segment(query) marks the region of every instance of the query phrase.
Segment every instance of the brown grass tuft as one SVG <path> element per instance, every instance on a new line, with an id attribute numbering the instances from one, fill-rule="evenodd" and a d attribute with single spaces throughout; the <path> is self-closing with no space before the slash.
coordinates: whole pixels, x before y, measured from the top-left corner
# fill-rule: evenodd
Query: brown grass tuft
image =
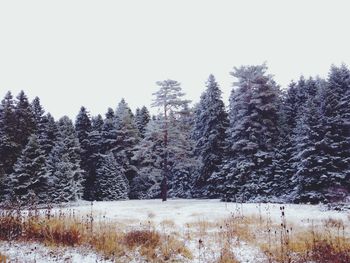
<path id="1" fill-rule="evenodd" d="M 153 231 L 145 230 L 135 230 L 130 232 L 125 235 L 124 240 L 125 244 L 130 248 L 141 247 L 150 248 L 154 248 L 158 246 L 160 242 L 160 236 L 157 232 Z"/>
<path id="2" fill-rule="evenodd" d="M 4 263 L 8 262 L 7 257 L 0 252 L 0 263 Z"/>
<path id="3" fill-rule="evenodd" d="M 222 248 L 220 253 L 220 257 L 217 262 L 218 263 L 239 263 L 239 262 L 235 257 L 232 251 L 231 252 L 228 248 L 224 247 L 225 248 Z"/>
<path id="4" fill-rule="evenodd" d="M 90 247 L 107 258 L 116 260 L 119 262 L 129 262 L 136 254 L 140 254 L 148 262 L 163 262 L 167 260 L 171 261 L 175 258 L 189 258 L 193 255 L 185 248 L 184 243 L 178 240 L 174 236 L 170 238 L 166 235 L 162 235 L 156 231 L 151 229 L 151 225 L 148 226 L 148 230 L 132 230 L 125 232 L 121 229 L 116 227 L 116 222 L 95 221 L 92 216 L 87 217 L 78 218 L 72 213 L 64 213 L 62 210 L 57 213 L 42 213 L 40 217 L 38 213 L 24 211 L 20 212 L 9 209 L 7 210 L 0 210 L 0 240 L 9 241 L 32 241 L 42 243 L 51 246 L 71 246 L 69 247 L 81 246 Z"/>

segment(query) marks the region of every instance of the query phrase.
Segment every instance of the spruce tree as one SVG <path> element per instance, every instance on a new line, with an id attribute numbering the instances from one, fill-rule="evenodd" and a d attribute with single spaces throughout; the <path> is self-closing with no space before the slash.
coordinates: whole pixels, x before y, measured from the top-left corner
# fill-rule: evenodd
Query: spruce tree
<path id="1" fill-rule="evenodd" d="M 116 122 L 117 136 L 116 147 L 113 148 L 112 151 L 116 160 L 120 167 L 124 172 L 130 183 L 135 176 L 137 172 L 136 168 L 132 162 L 132 158 L 134 154 L 134 148 L 140 139 L 139 135 L 139 131 L 136 126 L 132 112 L 127 103 L 122 99 L 118 106 L 116 110 Z"/>
<path id="2" fill-rule="evenodd" d="M 230 157 L 223 165 L 220 177 L 226 176 L 225 184 L 223 191 L 223 199 L 234 200 L 238 199 L 243 201 L 252 200 L 267 200 L 273 190 L 271 185 L 275 180 L 274 176 L 277 169 L 275 163 L 275 154 L 278 137 L 278 130 L 277 126 L 278 118 L 277 112 L 279 101 L 279 90 L 271 76 L 266 74 L 267 67 L 264 64 L 259 66 L 251 66 L 236 68 L 231 74 L 239 80 L 234 84 L 237 88 L 232 92 L 230 100 L 230 127 L 229 131 Z"/>
<path id="3" fill-rule="evenodd" d="M 151 118 L 148 110 L 147 107 L 143 106 L 141 109 L 137 108 L 136 110 L 135 119 L 135 123 L 139 131 L 140 137 L 144 139 L 146 127 Z"/>
<path id="4" fill-rule="evenodd" d="M 37 131 L 38 137 L 38 139 L 42 148 L 47 156 L 49 155 L 57 139 L 58 131 L 57 123 L 56 123 L 54 118 L 53 117 L 50 113 L 48 113 L 42 117 L 42 123 L 39 127 L 39 130 Z"/>
<path id="5" fill-rule="evenodd" d="M 34 114 L 31 105 L 29 102 L 27 97 L 23 91 L 22 91 L 18 94 L 17 99 L 17 101 L 15 107 L 16 129 L 16 141 L 20 146 L 21 144 L 21 149 L 23 149 L 27 143 L 30 135 L 35 131 L 35 125 L 36 127 Z"/>
<path id="6" fill-rule="evenodd" d="M 13 172 L 13 166 L 21 150 L 21 145 L 17 141 L 17 131 L 15 110 L 15 106 L 12 94 L 9 91 L 1 102 L 0 109 L 0 168 L 3 172 L 3 177 Z"/>
<path id="7" fill-rule="evenodd" d="M 119 166 L 116 161 L 113 154 L 109 153 L 110 154 L 102 155 L 97 165 L 96 176 L 96 199 L 102 201 L 123 200 L 128 199 L 129 189 L 129 183 L 123 172 L 121 171 Z"/>
<path id="8" fill-rule="evenodd" d="M 350 71 L 344 64 L 339 67 L 333 66 L 332 65 L 328 78 L 327 84 L 323 92 L 322 111 L 322 116 L 324 128 L 324 137 L 321 143 L 324 155 L 327 160 L 326 164 L 327 176 L 327 186 L 324 190 L 326 201 L 334 201 L 345 200 L 350 194 Z"/>
<path id="9" fill-rule="evenodd" d="M 62 202 L 75 201 L 81 199 L 83 194 L 83 184 L 84 180 L 83 175 L 84 172 L 80 166 L 81 159 L 80 158 L 81 148 L 72 122 L 66 115 L 58 121 L 58 133 L 56 142 L 49 156 L 46 169 L 49 177 L 50 187 L 49 192 L 53 202 Z"/>
<path id="10" fill-rule="evenodd" d="M 194 156 L 193 153 L 194 144 L 190 137 L 189 119 L 191 119 L 190 115 L 190 111 L 186 106 L 183 110 L 176 114 L 172 112 L 169 117 L 169 122 L 170 126 L 169 133 L 168 157 L 169 171 L 169 191 L 168 193 L 169 197 L 184 198 L 188 198 L 192 197 L 193 183 L 193 177 L 198 170 L 198 162 Z M 189 110 L 187 113 L 185 109 Z"/>
<path id="11" fill-rule="evenodd" d="M 280 129 L 280 133 L 278 147 L 279 159 L 282 172 L 279 182 L 280 180 L 279 186 L 276 192 L 278 196 L 284 195 L 285 199 L 290 194 L 295 185 L 293 187 L 292 179 L 296 171 L 294 163 L 295 143 L 295 134 L 299 113 L 300 107 L 298 99 L 298 87 L 295 82 L 291 82 L 287 90 L 283 95 L 281 113 L 280 111 L 281 118 Z"/>
<path id="12" fill-rule="evenodd" d="M 226 131 L 228 127 L 228 119 L 224 104 L 221 97 L 221 91 L 213 75 L 210 75 L 207 84 L 207 89 L 202 95 L 196 111 L 192 136 L 196 143 L 195 146 L 195 154 L 200 158 L 201 162 L 199 169 L 199 175 L 195 182 L 196 194 L 203 197 L 209 197 L 216 196 L 216 190 L 214 186 L 217 185 L 216 178 L 211 178 L 214 172 L 218 172 L 224 158 L 225 158 L 226 146 Z"/>
<path id="13" fill-rule="evenodd" d="M 34 118 L 35 130 L 36 131 L 40 129 L 43 121 L 43 116 L 45 112 L 40 102 L 40 99 L 37 97 L 35 97 L 31 104 L 31 108 L 33 113 Z"/>
<path id="14" fill-rule="evenodd" d="M 89 165 L 89 159 L 91 154 L 90 151 L 90 147 L 89 134 L 91 130 L 91 121 L 88 113 L 85 107 L 81 107 L 76 119 L 75 126 L 76 133 L 81 147 L 81 151 L 80 155 L 81 161 L 81 167 L 85 172 L 84 176 L 85 180 L 84 187 L 84 200 L 92 200 L 94 196 L 90 196 L 93 185 L 91 185 L 92 179 L 88 178 L 90 174 Z"/>
<path id="15" fill-rule="evenodd" d="M 158 119 L 151 120 L 146 127 L 145 136 L 140 143 L 136 146 L 136 150 L 133 159 L 137 164 L 138 168 L 138 175 L 132 180 L 130 192 L 130 197 L 133 199 L 144 199 L 159 198 L 161 191 L 161 183 L 163 179 L 163 161 L 165 153 L 163 143 L 163 124 L 161 117 Z"/>
<path id="16" fill-rule="evenodd" d="M 45 163 L 46 159 L 45 152 L 41 149 L 36 135 L 32 135 L 29 139 L 29 142 L 23 150 L 20 156 L 14 166 L 14 172 L 9 176 L 7 184 L 9 188 L 8 194 L 13 197 L 17 197 L 19 201 L 20 200 L 26 203 L 30 200 L 33 194 L 37 197 L 37 201 L 41 202 L 45 202 L 48 198 L 47 194 L 48 186 L 47 175 L 45 169 Z"/>
<path id="17" fill-rule="evenodd" d="M 87 161 L 88 165 L 88 174 L 85 185 L 90 186 L 85 189 L 91 200 L 96 200 L 96 192 L 97 194 L 96 185 L 96 174 L 97 164 L 99 163 L 102 151 L 103 151 L 102 146 L 102 137 L 103 119 L 101 115 L 92 118 L 92 127 L 90 133 L 88 134 L 89 148 L 89 156 Z"/>
<path id="18" fill-rule="evenodd" d="M 295 173 L 293 177 L 293 184 L 295 187 L 295 192 L 293 198 L 293 202 L 306 202 L 317 203 L 324 200 L 322 189 L 326 182 L 325 163 L 324 165 L 325 159 L 320 150 L 319 143 L 322 139 L 322 126 L 320 120 L 320 112 L 319 97 L 310 98 L 310 97 L 305 105 L 303 115 L 298 119 L 295 131 L 296 156 L 294 158 L 295 166 Z"/>
<path id="19" fill-rule="evenodd" d="M 108 108 L 102 129 L 101 134 L 102 132 L 102 153 L 106 153 L 114 150 L 117 146 L 117 125 L 114 111 L 110 108 Z"/>

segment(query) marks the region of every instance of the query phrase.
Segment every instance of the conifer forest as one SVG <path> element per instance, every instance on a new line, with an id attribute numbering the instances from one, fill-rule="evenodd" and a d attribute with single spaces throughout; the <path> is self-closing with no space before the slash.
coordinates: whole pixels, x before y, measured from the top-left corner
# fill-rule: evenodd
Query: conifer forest
<path id="1" fill-rule="evenodd" d="M 18 94 L 6 93 L 0 104 L 0 195 L 2 201 L 18 200 L 24 203 L 35 201 L 39 203 L 60 203 L 80 200 L 103 201 L 134 199 L 178 198 L 189 199 L 218 199 L 235 202 L 321 203 L 343 202 L 349 200 L 350 192 L 350 69 L 344 64 L 330 67 L 327 78 L 302 76 L 285 87 L 279 86 L 267 72 L 267 65 L 259 65 L 235 67 L 231 73 L 233 83 L 228 105 L 224 103 L 219 82 L 212 74 L 203 83 L 203 92 L 196 104 L 188 100 L 179 80 L 166 79 L 155 83 L 152 106 L 141 106 L 132 112 L 125 99 L 116 98 L 117 105 L 106 105 L 105 116 L 95 115 L 82 105 L 74 120 L 66 116 L 56 119 L 42 107 L 39 96 L 30 101 L 24 90 Z"/>

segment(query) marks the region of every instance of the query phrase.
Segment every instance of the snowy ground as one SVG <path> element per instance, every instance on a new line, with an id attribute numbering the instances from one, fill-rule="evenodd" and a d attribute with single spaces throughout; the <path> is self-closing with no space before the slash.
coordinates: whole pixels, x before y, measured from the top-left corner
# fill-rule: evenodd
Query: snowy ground
<path id="1" fill-rule="evenodd" d="M 158 200 L 138 200 L 107 202 L 87 202 L 76 203 L 59 209 L 85 217 L 93 214 L 95 220 L 106 220 L 125 225 L 126 227 L 135 228 L 145 225 L 150 224 L 156 228 L 164 231 L 164 222 L 169 222 L 166 224 L 169 232 L 173 231 L 184 234 L 188 226 L 197 222 L 214 222 L 228 217 L 234 215 L 238 215 L 264 217 L 268 216 L 276 223 L 280 222 L 281 212 L 280 207 L 284 206 L 287 220 L 290 224 L 301 225 L 316 224 L 330 218 L 341 220 L 349 224 L 350 217 L 348 212 L 326 211 L 323 206 L 284 204 L 283 205 L 275 204 L 246 204 L 224 203 L 217 200 L 184 200 L 178 199 L 165 202 Z M 17 259 L 18 262 L 104 262 L 101 257 L 93 253 L 75 249 L 62 249 L 53 253 L 50 249 L 37 244 L 26 245 L 17 243 L 16 244 L 0 243 L 0 251 L 11 259 Z M 266 262 L 266 259 L 261 251 L 257 248 L 243 242 L 239 242 L 234 246 L 233 251 L 237 259 L 243 262 Z M 195 241 L 186 244 L 193 252 L 194 258 L 193 262 L 198 262 L 205 252 L 208 258 L 211 253 L 213 258 L 218 255 L 214 248 L 210 251 L 198 252 L 198 243 Z"/>
<path id="2" fill-rule="evenodd" d="M 180 226 L 190 222 L 194 222 L 200 220 L 213 221 L 230 216 L 234 213 L 239 213 L 245 216 L 261 214 L 263 216 L 269 213 L 272 219 L 278 221 L 281 215 L 280 207 L 284 205 L 287 220 L 297 224 L 310 222 L 311 220 L 318 221 L 331 217 L 337 219 L 348 220 L 348 213 L 344 212 L 328 211 L 321 206 L 315 205 L 277 204 L 256 204 L 252 203 L 246 204 L 227 203 L 216 200 L 193 200 L 175 199 L 164 202 L 157 200 L 134 200 L 122 201 L 100 202 L 93 202 L 93 205 L 89 202 L 78 203 L 67 209 L 73 209 L 75 212 L 87 215 L 93 211 L 93 215 L 101 219 L 105 218 L 120 221 L 133 222 L 135 223 L 144 222 L 150 219 L 155 222 L 159 223 L 165 220 L 171 220 Z"/>
<path id="3" fill-rule="evenodd" d="M 100 256 L 92 252 L 85 248 L 73 249 L 75 248 L 49 248 L 37 243 L 10 243 L 0 242 L 0 250 L 2 254 L 6 255 L 7 258 L 11 260 L 11 262 L 20 262 L 18 263 L 26 262 L 30 263 L 63 262 L 82 262 L 86 263 L 107 262 L 113 262 L 104 259 Z"/>

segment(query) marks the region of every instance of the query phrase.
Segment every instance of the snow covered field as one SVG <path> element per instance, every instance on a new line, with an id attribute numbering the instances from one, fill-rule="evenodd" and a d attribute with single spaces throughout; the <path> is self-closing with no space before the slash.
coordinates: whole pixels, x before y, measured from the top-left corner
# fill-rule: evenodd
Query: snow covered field
<path id="1" fill-rule="evenodd" d="M 219 232 L 221 227 L 220 222 L 225 219 L 238 216 L 267 219 L 276 224 L 281 224 L 281 206 L 284 206 L 285 216 L 289 226 L 302 226 L 306 228 L 310 225 L 317 226 L 330 219 L 341 221 L 345 226 L 344 235 L 350 236 L 350 216 L 348 212 L 326 211 L 323 206 L 312 205 L 278 204 L 247 204 L 225 203 L 218 200 L 186 200 L 178 199 L 165 202 L 158 200 L 138 200 L 103 202 L 84 202 L 76 203 L 60 208 L 55 208 L 56 212 L 59 210 L 85 218 L 92 215 L 95 221 L 104 220 L 126 228 L 135 229 L 151 227 L 163 233 L 175 234 L 184 240 L 187 247 L 192 251 L 193 259 L 187 262 L 214 262 L 218 255 L 217 244 L 212 241 L 212 236 L 207 233 Z M 22 262 L 104 262 L 102 257 L 91 252 L 77 249 L 56 249 L 55 256 L 50 256 L 50 249 L 38 244 L 25 245 L 21 243 L 0 243 L 0 252 L 12 259 Z M 234 244 L 231 249 L 237 259 L 241 262 L 267 262 L 266 257 L 258 247 L 243 241 L 239 241 Z M 202 249 L 197 247 L 199 240 L 205 244 L 211 244 Z M 191 233 L 191 238 L 185 238 L 189 233 Z"/>
<path id="2" fill-rule="evenodd" d="M 249 216 L 254 215 L 259 216 L 259 214 L 265 215 L 269 212 L 273 220 L 279 221 L 281 216 L 280 207 L 284 206 L 287 219 L 295 223 L 306 223 L 312 220 L 319 221 L 330 217 L 346 221 L 348 214 L 345 212 L 327 211 L 324 207 L 316 205 L 281 204 L 264 204 L 248 203 L 242 204 L 221 202 L 218 200 L 175 199 L 164 202 L 157 200 L 135 200 L 121 201 L 99 202 L 93 202 L 92 207 L 90 202 L 86 202 L 75 204 L 67 209 L 72 209 L 76 212 L 85 215 L 91 213 L 91 209 L 96 217 L 102 219 L 102 218 L 132 223 L 136 223 L 144 222 L 150 219 L 154 222 L 160 223 L 165 220 L 171 220 L 180 227 L 188 223 L 200 220 L 213 221 L 224 218 L 236 213 L 239 213 L 245 216 Z"/>

